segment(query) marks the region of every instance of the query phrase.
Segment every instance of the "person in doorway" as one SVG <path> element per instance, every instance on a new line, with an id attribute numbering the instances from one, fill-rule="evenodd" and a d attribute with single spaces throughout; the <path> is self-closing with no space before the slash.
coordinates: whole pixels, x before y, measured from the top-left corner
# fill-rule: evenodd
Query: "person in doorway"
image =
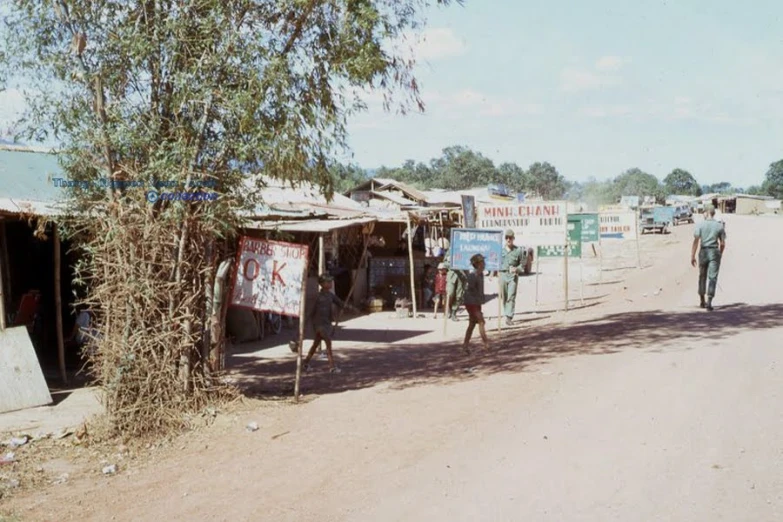
<path id="1" fill-rule="evenodd" d="M 434 318 L 437 319 L 438 308 L 442 303 L 444 314 L 446 313 L 446 295 L 447 289 L 448 267 L 445 263 L 442 262 L 437 265 L 437 272 L 434 281 L 434 293 L 433 298 Z"/>
<path id="2" fill-rule="evenodd" d="M 712 302 L 715 295 L 719 270 L 722 256 L 726 246 L 726 234 L 724 224 L 715 220 L 715 208 L 711 207 L 707 211 L 704 220 L 695 227 L 691 253 L 691 263 L 694 268 L 698 265 L 699 270 L 698 291 L 700 299 L 700 307 L 712 312 L 713 308 Z M 697 261 L 697 248 L 698 250 L 698 264 Z"/>
<path id="3" fill-rule="evenodd" d="M 335 363 L 332 351 L 332 324 L 334 320 L 333 305 L 351 309 L 351 305 L 345 303 L 332 292 L 333 278 L 330 274 L 322 274 L 318 279 L 320 290 L 316 297 L 313 307 L 307 317 L 313 325 L 315 334 L 314 341 L 304 361 L 303 367 L 305 371 L 309 371 L 309 364 L 321 342 L 325 343 L 330 373 L 340 373 L 341 370 Z"/>
<path id="4" fill-rule="evenodd" d="M 526 262 L 526 249 L 515 246 L 515 232 L 511 229 L 507 229 L 504 235 L 505 241 L 502 260 L 501 271 L 501 297 L 503 300 L 503 314 L 505 317 L 505 322 L 507 326 L 512 325 L 515 312 L 515 306 L 518 282 L 518 277 L 524 273 Z"/>
<path id="5" fill-rule="evenodd" d="M 93 313 L 86 305 L 80 305 L 75 308 L 78 311 L 72 332 L 65 341 L 68 344 L 74 343 L 85 355 L 93 355 L 95 350 L 94 342 L 99 338 L 97 330 L 93 327 L 95 318 Z"/>
<path id="6" fill-rule="evenodd" d="M 422 298 L 423 296 L 422 308 L 430 305 L 434 295 L 434 284 L 435 274 L 431 265 L 425 264 L 423 268 L 422 287 Z"/>
<path id="7" fill-rule="evenodd" d="M 474 269 L 467 274 L 467 281 L 464 300 L 466 309 L 468 313 L 468 326 L 465 335 L 462 347 L 462 351 L 466 354 L 470 354 L 469 345 L 475 326 L 478 325 L 479 331 L 482 341 L 484 351 L 489 351 L 489 343 L 485 328 L 485 322 L 482 311 L 482 306 L 485 300 L 484 287 L 484 282 L 485 258 L 480 254 L 476 254 L 471 257 L 470 262 Z"/>
<path id="8" fill-rule="evenodd" d="M 467 271 L 454 269 L 449 267 L 447 279 L 447 293 L 449 301 L 447 305 L 450 320 L 457 321 L 457 312 L 462 305 L 464 300 L 464 295 L 467 278 Z"/>

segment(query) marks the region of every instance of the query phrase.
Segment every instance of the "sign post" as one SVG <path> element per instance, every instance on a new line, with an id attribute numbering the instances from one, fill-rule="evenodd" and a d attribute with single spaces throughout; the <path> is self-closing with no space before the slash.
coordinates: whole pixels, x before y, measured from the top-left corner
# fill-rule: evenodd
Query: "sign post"
<path id="1" fill-rule="evenodd" d="M 295 401 L 299 398 L 304 330 L 306 298 L 306 279 L 309 250 L 307 245 L 242 237 L 240 243 L 230 302 L 230 305 L 247 308 L 261 312 L 271 312 L 299 318 L 299 333 L 294 391 Z"/>
<path id="2" fill-rule="evenodd" d="M 535 283 L 536 287 L 535 298 L 535 304 L 537 308 L 539 299 L 539 283 L 540 261 L 540 251 L 536 251 L 536 278 Z"/>
<path id="3" fill-rule="evenodd" d="M 564 311 L 568 312 L 569 296 L 569 289 L 568 282 L 569 278 L 568 273 L 568 249 L 568 243 L 566 243 L 563 256 L 564 262 Z"/>
<path id="4" fill-rule="evenodd" d="M 635 218 L 636 240 L 637 264 L 637 268 L 640 269 L 642 268 L 641 263 L 640 249 L 639 240 L 639 213 L 635 211 Z"/>
<path id="5" fill-rule="evenodd" d="M 471 195 L 461 195 L 461 199 L 463 215 L 463 222 L 465 228 L 476 228 L 476 216 L 475 197 Z"/>

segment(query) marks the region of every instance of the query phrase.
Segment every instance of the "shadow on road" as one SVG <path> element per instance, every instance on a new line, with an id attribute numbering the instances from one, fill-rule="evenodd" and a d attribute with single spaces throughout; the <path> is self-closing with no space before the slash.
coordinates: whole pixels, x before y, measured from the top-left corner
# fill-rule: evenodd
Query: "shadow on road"
<path id="1" fill-rule="evenodd" d="M 397 389 L 426 384 L 445 384 L 498 373 L 517 373 L 553 358 L 581 354 L 609 354 L 632 349 L 659 351 L 665 348 L 690 349 L 691 342 L 707 338 L 725 338 L 745 331 L 783 328 L 783 304 L 753 305 L 738 303 L 717 308 L 711 313 L 694 307 L 693 311 L 674 313 L 662 310 L 654 311 L 618 313 L 587 321 L 505 330 L 498 334 L 489 323 L 489 337 L 495 348 L 491 354 L 481 355 L 478 331 L 473 336 L 473 355 L 468 357 L 458 354 L 459 341 L 437 342 L 429 344 L 412 344 L 401 342 L 356 348 L 341 348 L 339 337 L 335 342 L 335 355 L 344 371 L 340 374 L 328 374 L 326 361 L 314 360 L 314 371 L 303 375 L 302 391 L 307 394 L 326 394 L 366 388 L 384 382 Z M 292 394 L 295 360 L 293 356 L 289 359 L 253 359 L 238 363 L 232 370 L 235 381 L 246 394 L 262 398 Z M 461 332 L 467 325 L 462 322 L 449 326 L 451 333 L 458 324 Z M 364 338 L 363 334 L 354 337 Z"/>

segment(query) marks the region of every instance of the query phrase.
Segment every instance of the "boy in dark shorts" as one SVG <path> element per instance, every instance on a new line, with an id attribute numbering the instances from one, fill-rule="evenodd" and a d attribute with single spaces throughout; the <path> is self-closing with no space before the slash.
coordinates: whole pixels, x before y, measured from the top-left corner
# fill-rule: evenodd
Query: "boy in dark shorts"
<path id="1" fill-rule="evenodd" d="M 464 304 L 469 316 L 469 321 L 462 347 L 463 353 L 470 354 L 469 345 L 475 326 L 478 325 L 484 351 L 489 351 L 489 343 L 485 329 L 485 322 L 482 312 L 482 307 L 485 298 L 484 293 L 484 288 L 483 273 L 485 269 L 485 261 L 483 255 L 476 254 L 470 258 L 471 265 L 475 268 L 467 274 L 467 282 L 464 297 Z"/>
<path id="2" fill-rule="evenodd" d="M 312 346 L 304 361 L 303 367 L 305 371 L 309 371 L 309 364 L 322 340 L 325 343 L 330 372 L 333 373 L 339 373 L 342 371 L 335 364 L 332 352 L 332 341 L 333 305 L 335 304 L 342 308 L 352 308 L 330 291 L 333 283 L 333 277 L 328 274 L 322 274 L 318 280 L 321 289 L 317 295 L 313 308 L 307 317 L 312 324 L 315 332 L 315 338 Z"/>

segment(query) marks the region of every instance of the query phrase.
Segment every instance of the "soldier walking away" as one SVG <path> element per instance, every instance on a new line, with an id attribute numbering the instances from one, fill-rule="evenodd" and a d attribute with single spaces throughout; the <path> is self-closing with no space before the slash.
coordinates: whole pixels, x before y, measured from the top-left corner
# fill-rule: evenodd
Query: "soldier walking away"
<path id="1" fill-rule="evenodd" d="M 713 310 L 712 302 L 715 294 L 721 259 L 726 246 L 726 234 L 724 224 L 715 220 L 715 207 L 710 207 L 706 213 L 705 220 L 698 224 L 694 231 L 694 237 L 692 245 L 691 260 L 692 266 L 697 267 L 697 247 L 698 249 L 698 264 L 699 272 L 698 291 L 700 299 L 700 307 L 705 308 L 709 311 Z"/>
<path id="2" fill-rule="evenodd" d="M 514 242 L 515 236 L 513 229 L 509 229 L 505 231 L 505 246 L 504 244 L 501 272 L 501 287 L 502 291 L 501 296 L 503 300 L 503 313 L 506 325 L 511 326 L 515 312 L 515 303 L 517 291 L 518 277 L 524 273 L 526 262 L 526 249 L 515 246 Z"/>

